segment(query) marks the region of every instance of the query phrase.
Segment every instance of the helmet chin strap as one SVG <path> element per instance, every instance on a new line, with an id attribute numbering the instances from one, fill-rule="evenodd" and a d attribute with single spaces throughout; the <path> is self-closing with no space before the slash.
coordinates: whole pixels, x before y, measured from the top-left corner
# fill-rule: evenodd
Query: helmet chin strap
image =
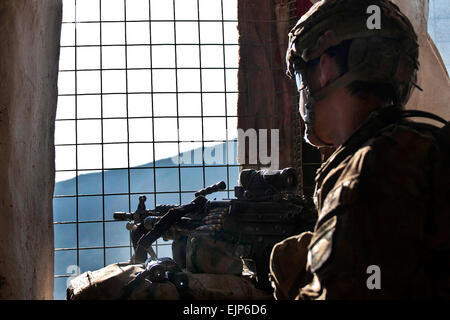
<path id="1" fill-rule="evenodd" d="M 315 131 L 315 107 L 316 103 L 320 101 L 333 94 L 337 90 L 341 88 L 345 87 L 349 84 L 358 79 L 357 73 L 363 70 L 364 66 L 360 65 L 357 69 L 346 73 L 342 75 L 334 81 L 314 93 L 310 92 L 306 105 L 302 106 L 305 116 L 304 122 L 307 127 L 306 133 L 312 137 L 306 139 L 307 142 L 314 146 L 319 147 L 333 147 L 333 145 L 327 143 L 320 139 Z"/>
<path id="2" fill-rule="evenodd" d="M 319 147 L 330 147 L 334 146 L 320 139 L 315 131 L 315 107 L 316 103 L 320 101 L 333 94 L 337 90 L 346 86 L 356 80 L 358 80 L 358 73 L 366 69 L 361 63 L 355 70 L 347 72 L 339 77 L 335 80 L 324 87 L 315 92 L 309 92 L 308 99 L 304 105 L 302 106 L 305 116 L 304 120 L 307 127 L 306 132 L 310 137 L 305 137 L 307 142 L 314 146 Z M 297 82 L 297 86 L 301 85 Z M 296 79 L 298 81 L 297 76 Z"/>
<path id="3" fill-rule="evenodd" d="M 327 143 L 320 139 L 315 131 L 315 111 L 314 107 L 316 102 L 314 98 L 311 95 L 308 100 L 304 106 L 302 106 L 304 115 L 305 115 L 304 120 L 306 127 L 306 131 L 305 140 L 310 144 L 316 147 L 332 147 L 332 145 Z"/>
<path id="4" fill-rule="evenodd" d="M 347 72 L 342 75 L 332 82 L 327 85 L 316 92 L 311 94 L 315 102 L 321 101 L 332 94 L 337 90 L 345 87 L 351 83 L 358 80 L 357 72 L 359 72 L 364 68 L 361 66 L 355 70 Z"/>

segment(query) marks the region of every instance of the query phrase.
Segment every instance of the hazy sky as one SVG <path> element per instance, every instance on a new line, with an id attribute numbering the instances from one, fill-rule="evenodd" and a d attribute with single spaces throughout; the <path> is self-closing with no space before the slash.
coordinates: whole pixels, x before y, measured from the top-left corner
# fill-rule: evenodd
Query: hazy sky
<path id="1" fill-rule="evenodd" d="M 188 141 L 217 141 L 236 138 L 237 134 L 236 128 L 237 78 L 238 56 L 237 7 L 236 0 L 223 0 L 223 20 L 220 0 L 199 0 L 199 11 L 196 0 L 101 0 L 101 15 L 99 0 L 77 0 L 75 9 L 74 0 L 63 0 L 63 23 L 61 41 L 58 106 L 55 139 L 56 149 L 56 170 L 74 170 L 76 166 L 75 144 L 78 143 L 78 169 L 97 169 L 102 167 L 102 148 L 100 144 L 103 139 L 103 161 L 105 168 L 128 167 L 128 155 L 127 142 L 129 142 L 130 167 L 173 156 L 178 153 L 177 139 L 187 142 L 179 144 L 181 152 L 200 147 L 201 143 Z M 74 177 L 74 172 L 59 172 L 56 177 L 57 181 Z M 168 142 L 155 144 L 155 158 L 151 141 Z M 205 145 L 213 145 L 220 142 L 210 142 Z M 126 11 L 127 24 L 123 23 Z"/>

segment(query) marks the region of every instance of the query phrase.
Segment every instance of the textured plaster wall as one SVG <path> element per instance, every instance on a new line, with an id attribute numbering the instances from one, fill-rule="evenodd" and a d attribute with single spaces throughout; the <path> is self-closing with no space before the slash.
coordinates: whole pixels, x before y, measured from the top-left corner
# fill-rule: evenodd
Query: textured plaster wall
<path id="1" fill-rule="evenodd" d="M 0 5 L 0 243 L 0 299 L 51 299 L 53 295 L 53 249 L 52 198 L 54 184 L 54 125 L 57 96 L 57 79 L 62 0 L 1 0 Z"/>
<path id="2" fill-rule="evenodd" d="M 420 51 L 420 67 L 418 75 L 418 84 L 424 91 L 415 90 L 406 108 L 424 110 L 435 113 L 449 121 L 450 119 L 450 80 L 440 54 L 433 41 L 430 37 L 427 30 L 428 8 L 429 0 L 391 0 L 396 3 L 405 14 L 410 18 L 419 37 Z"/>

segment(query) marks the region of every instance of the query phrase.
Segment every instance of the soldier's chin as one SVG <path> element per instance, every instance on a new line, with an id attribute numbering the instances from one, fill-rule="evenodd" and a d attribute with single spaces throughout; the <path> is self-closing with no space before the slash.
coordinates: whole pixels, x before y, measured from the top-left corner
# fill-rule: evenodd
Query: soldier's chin
<path id="1" fill-rule="evenodd" d="M 305 131 L 304 138 L 307 143 L 313 146 L 318 148 L 322 147 L 326 147 L 330 146 L 328 145 L 324 142 L 318 138 L 314 131 L 307 128 Z"/>

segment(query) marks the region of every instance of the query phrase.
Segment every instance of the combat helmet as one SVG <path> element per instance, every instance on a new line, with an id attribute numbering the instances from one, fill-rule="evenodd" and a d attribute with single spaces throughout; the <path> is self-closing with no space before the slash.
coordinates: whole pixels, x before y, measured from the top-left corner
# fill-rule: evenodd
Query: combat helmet
<path id="1" fill-rule="evenodd" d="M 388 0 L 321 0 L 314 5 L 297 23 L 289 34 L 289 45 L 286 58 L 287 62 L 287 74 L 292 77 L 295 71 L 300 72 L 305 68 L 307 63 L 320 57 L 327 49 L 337 45 L 346 40 L 351 40 L 348 58 L 348 71 L 335 81 L 317 92 L 311 93 L 315 102 L 322 100 L 335 90 L 346 86 L 355 81 L 390 84 L 395 95 L 394 104 L 404 106 L 408 101 L 417 78 L 419 48 L 417 36 L 411 23 L 398 7 Z M 381 24 L 380 28 L 370 28 L 368 21 L 372 8 L 380 10 Z"/>

